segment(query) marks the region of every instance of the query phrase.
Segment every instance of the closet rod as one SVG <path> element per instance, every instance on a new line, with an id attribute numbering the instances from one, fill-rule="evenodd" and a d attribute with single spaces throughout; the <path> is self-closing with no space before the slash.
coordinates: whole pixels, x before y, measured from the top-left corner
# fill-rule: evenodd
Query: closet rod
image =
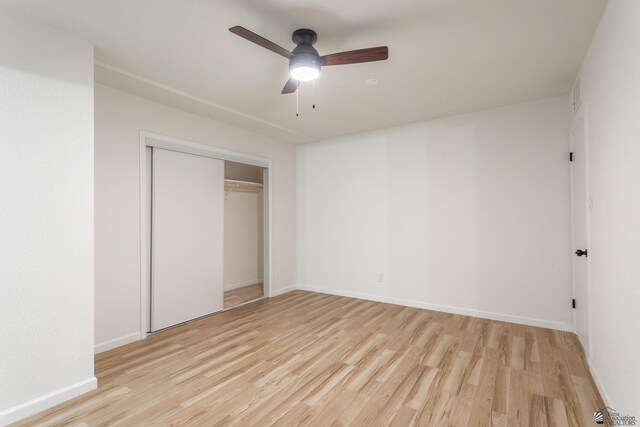
<path id="1" fill-rule="evenodd" d="M 225 179 L 225 190 L 234 191 L 252 191 L 257 192 L 263 190 L 263 184 L 259 183 L 243 181 L 235 180 Z"/>

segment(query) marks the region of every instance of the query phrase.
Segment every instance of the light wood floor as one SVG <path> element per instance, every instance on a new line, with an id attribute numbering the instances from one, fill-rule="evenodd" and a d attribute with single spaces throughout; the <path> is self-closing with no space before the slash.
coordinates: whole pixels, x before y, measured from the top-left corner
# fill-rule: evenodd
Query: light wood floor
<path id="1" fill-rule="evenodd" d="M 198 426 L 229 425 L 332 425 L 533 426 L 593 426 L 592 413 L 603 405 L 587 369 L 576 337 L 569 333 L 322 294 L 297 291 L 261 301 L 153 335 L 146 339 L 96 356 L 99 389 L 26 420 L 25 425 L 191 425 Z"/>
<path id="2" fill-rule="evenodd" d="M 234 307 L 247 302 L 260 298 L 264 296 L 264 288 L 263 284 L 254 284 L 235 289 L 229 290 L 224 292 L 224 309 Z"/>

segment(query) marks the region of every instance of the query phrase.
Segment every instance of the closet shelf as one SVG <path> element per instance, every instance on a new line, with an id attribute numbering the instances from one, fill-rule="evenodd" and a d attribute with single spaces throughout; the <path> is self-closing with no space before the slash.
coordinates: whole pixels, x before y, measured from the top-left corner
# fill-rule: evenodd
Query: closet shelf
<path id="1" fill-rule="evenodd" d="M 244 181 L 225 179 L 224 182 L 224 187 L 225 191 L 236 191 L 255 192 L 260 192 L 263 188 L 263 184 L 261 183 L 250 182 Z"/>

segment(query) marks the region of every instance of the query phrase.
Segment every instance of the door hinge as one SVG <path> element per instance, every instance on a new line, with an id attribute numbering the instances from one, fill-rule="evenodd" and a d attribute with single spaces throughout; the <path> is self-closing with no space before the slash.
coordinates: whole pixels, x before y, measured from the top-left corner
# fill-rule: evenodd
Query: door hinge
<path id="1" fill-rule="evenodd" d="M 570 162 L 574 161 L 573 160 L 573 152 L 570 152 L 569 155 Z"/>
<path id="2" fill-rule="evenodd" d="M 575 309 L 576 307 L 576 299 L 574 299 L 576 298 L 572 299 L 572 308 Z"/>

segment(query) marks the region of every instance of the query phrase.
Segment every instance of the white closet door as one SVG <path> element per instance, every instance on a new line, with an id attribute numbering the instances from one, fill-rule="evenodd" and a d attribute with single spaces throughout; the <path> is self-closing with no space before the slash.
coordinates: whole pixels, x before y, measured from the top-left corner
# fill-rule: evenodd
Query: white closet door
<path id="1" fill-rule="evenodd" d="M 218 311 L 223 310 L 223 224 L 224 202 L 224 161 L 215 159 L 155 148 L 153 152 L 152 246 L 151 330 L 154 331 Z"/>

